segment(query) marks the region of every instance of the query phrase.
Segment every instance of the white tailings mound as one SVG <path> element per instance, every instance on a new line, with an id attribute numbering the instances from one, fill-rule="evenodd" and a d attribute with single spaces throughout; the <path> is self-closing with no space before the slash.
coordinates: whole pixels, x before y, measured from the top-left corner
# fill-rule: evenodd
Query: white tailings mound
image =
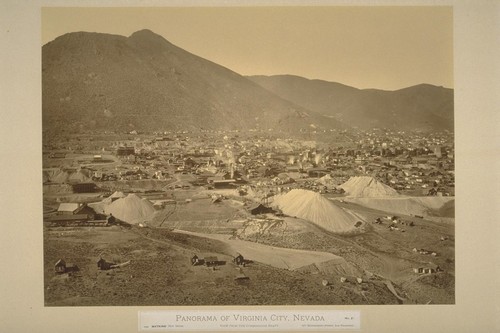
<path id="1" fill-rule="evenodd" d="M 336 187 L 336 183 L 334 179 L 329 175 L 325 175 L 317 180 L 316 183 L 321 184 L 330 188 L 334 188 Z"/>
<path id="2" fill-rule="evenodd" d="M 142 222 L 151 218 L 155 210 L 153 205 L 149 200 L 142 199 L 138 196 L 134 194 L 130 194 L 124 198 L 121 198 L 106 206 L 104 208 L 106 214 L 111 214 L 115 217 L 125 222 L 132 224 Z"/>
<path id="3" fill-rule="evenodd" d="M 88 174 L 88 172 L 84 172 L 83 170 L 79 170 L 75 172 L 70 174 L 68 177 L 67 181 L 70 182 L 75 183 L 88 182 L 92 181 L 92 179 Z"/>
<path id="4" fill-rule="evenodd" d="M 373 177 L 365 176 L 355 176 L 357 177 L 352 177 L 346 182 L 340 186 L 347 194 L 348 196 L 355 197 L 378 197 L 399 196 L 398 192 L 394 189 L 380 182 Z"/>
<path id="5" fill-rule="evenodd" d="M 62 170 L 58 168 L 48 168 L 43 170 L 43 179 L 44 183 L 48 182 L 53 183 L 59 183 L 59 184 L 71 182 L 73 183 L 88 182 L 92 181 L 89 171 L 79 170 L 75 172 L 70 172 Z"/>
<path id="6" fill-rule="evenodd" d="M 310 221 L 315 224 L 326 230 L 337 233 L 343 233 L 350 232 L 356 229 L 354 226 L 357 222 L 363 220 L 359 216 L 352 212 L 339 207 L 331 201 L 325 198 L 318 193 L 301 189 L 294 189 L 283 195 L 278 195 L 273 198 L 272 206 L 277 207 L 283 211 L 286 215 L 297 217 L 306 220 Z"/>
<path id="7" fill-rule="evenodd" d="M 114 193 L 109 196 L 109 198 L 125 198 L 126 196 L 123 192 L 119 191 L 115 191 Z"/>
<path id="8" fill-rule="evenodd" d="M 44 170 L 44 181 L 47 181 L 53 183 L 66 183 L 68 180 L 69 175 L 68 172 L 62 170 L 57 168 L 53 168 L 55 169 L 48 169 Z"/>
<path id="9" fill-rule="evenodd" d="M 347 201 L 358 204 L 365 207 L 395 214 L 410 215 L 433 216 L 443 216 L 439 210 L 446 204 L 451 207 L 454 207 L 454 197 L 395 197 L 393 198 L 352 198 L 346 199 Z"/>
<path id="10" fill-rule="evenodd" d="M 107 207 L 108 206 L 115 201 L 121 198 L 125 198 L 126 196 L 123 192 L 119 191 L 116 191 L 108 197 L 99 202 L 89 203 L 89 206 L 94 209 L 97 213 L 104 214 L 105 214 Z"/>
<path id="11" fill-rule="evenodd" d="M 343 258 L 327 252 L 303 250 L 284 248 L 266 245 L 254 242 L 236 239 L 232 235 L 216 234 L 208 234 L 192 232 L 181 230 L 173 230 L 177 233 L 192 235 L 209 239 L 213 239 L 221 241 L 228 245 L 232 253 L 238 253 L 251 260 L 260 262 L 278 268 L 291 270 L 295 270 L 308 265 L 325 266 L 337 266 L 344 270 L 351 267 Z"/>

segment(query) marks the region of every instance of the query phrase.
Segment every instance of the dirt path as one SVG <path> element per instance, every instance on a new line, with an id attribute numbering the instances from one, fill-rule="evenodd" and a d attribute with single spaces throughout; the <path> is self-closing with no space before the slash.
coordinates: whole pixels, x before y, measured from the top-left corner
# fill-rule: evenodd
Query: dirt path
<path id="1" fill-rule="evenodd" d="M 177 202 L 175 201 L 174 203 L 174 207 L 172 211 L 166 214 L 164 218 L 162 220 L 159 226 L 160 227 L 162 227 L 164 223 L 168 220 L 168 218 L 176 212 L 177 208 Z"/>
<path id="2" fill-rule="evenodd" d="M 315 263 L 319 263 L 333 260 L 342 263 L 344 259 L 331 253 L 292 249 L 276 247 L 237 239 L 230 239 L 231 235 L 217 234 L 207 234 L 178 230 L 174 230 L 174 232 L 212 239 L 221 241 L 228 245 L 234 252 L 234 254 L 238 253 L 242 254 L 245 258 L 273 266 L 274 267 L 292 270 Z"/>
<path id="3" fill-rule="evenodd" d="M 385 283 L 387 287 L 399 301 L 403 302 L 402 303 L 406 301 L 407 300 L 403 298 L 398 295 L 391 281 L 386 280 Z"/>

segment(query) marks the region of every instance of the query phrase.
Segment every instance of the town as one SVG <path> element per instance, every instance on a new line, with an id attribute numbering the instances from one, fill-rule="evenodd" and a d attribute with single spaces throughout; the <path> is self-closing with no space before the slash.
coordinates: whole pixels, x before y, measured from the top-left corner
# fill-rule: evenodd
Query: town
<path id="1" fill-rule="evenodd" d="M 322 187 L 309 180 L 329 175 L 334 178 L 337 184 L 347 181 L 352 176 L 369 175 L 404 194 L 420 196 L 427 195 L 454 196 L 454 159 L 453 134 L 448 132 L 426 135 L 420 132 L 408 133 L 376 129 L 369 131 L 348 134 L 344 131 L 330 133 L 331 140 L 340 139 L 334 143 L 318 143 L 314 140 L 281 139 L 268 133 L 246 131 L 191 133 L 187 132 L 139 134 L 135 131 L 123 134 L 128 140 L 119 140 L 120 135 L 112 134 L 100 136 L 91 134 L 65 138 L 44 145 L 44 153 L 50 160 L 45 160 L 45 184 L 58 183 L 57 177 L 49 175 L 62 159 L 67 174 L 78 171 L 86 178 L 105 186 L 106 181 L 155 179 L 167 181 L 178 178 L 177 174 L 186 175 L 179 177 L 189 181 L 171 183 L 172 188 L 190 188 L 194 186 L 231 187 L 246 184 L 257 186 L 275 187 L 297 181 L 297 186 L 323 192 Z M 64 158 L 68 155 L 81 155 L 81 160 L 70 160 L 71 164 Z"/>
<path id="2" fill-rule="evenodd" d="M 133 130 L 127 133 L 84 131 L 78 134 L 44 131 L 43 164 L 46 303 L 50 305 L 145 304 L 333 304 L 450 303 L 454 301 L 453 281 L 454 267 L 454 133 L 403 132 L 385 129 L 359 130 L 317 130 L 313 128 L 290 135 L 270 130 L 224 131 L 172 131 L 144 133 Z M 266 283 L 272 275 L 287 283 L 300 280 L 307 288 L 299 295 L 279 294 L 273 303 L 265 299 L 265 292 L 277 287 Z M 147 277 L 155 279 L 148 284 L 149 297 L 139 300 L 140 291 Z M 87 281 L 78 287 L 61 283 L 62 279 Z M 200 283 L 200 287 L 185 289 L 190 280 Z M 213 284 L 207 294 L 205 283 Z M 226 294 L 229 283 L 232 296 Z"/>

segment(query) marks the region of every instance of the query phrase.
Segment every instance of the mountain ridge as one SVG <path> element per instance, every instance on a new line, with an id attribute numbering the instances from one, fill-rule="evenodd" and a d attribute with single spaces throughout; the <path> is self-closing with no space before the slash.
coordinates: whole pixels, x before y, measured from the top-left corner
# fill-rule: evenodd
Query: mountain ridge
<path id="1" fill-rule="evenodd" d="M 396 90 L 366 89 L 360 89 L 335 82 L 305 78 L 293 75 L 247 76 L 247 77 L 275 94 L 291 101 L 310 110 L 339 119 L 350 125 L 367 129 L 374 127 L 387 127 L 395 129 L 453 130 L 453 89 L 436 86 L 424 83 Z"/>
<path id="2" fill-rule="evenodd" d="M 91 128 L 118 130 L 185 130 L 270 129 L 295 132 L 305 129 L 345 129 L 351 127 L 367 128 L 380 127 L 407 129 L 453 130 L 453 90 L 428 84 L 422 84 L 393 91 L 354 88 L 340 83 L 291 75 L 265 76 L 243 76 L 225 67 L 186 51 L 148 29 L 143 29 L 126 36 L 93 32 L 75 32 L 62 35 L 42 46 L 42 123 L 44 129 L 73 130 Z"/>
<path id="3" fill-rule="evenodd" d="M 338 121 L 324 117 L 273 94 L 259 85 L 227 68 L 195 55 L 172 44 L 163 37 L 146 29 L 135 32 L 128 37 L 116 35 L 87 32 L 67 33 L 42 46 L 42 119 L 44 128 L 95 128 L 155 130 L 160 129 L 231 129 L 254 128 L 262 129 L 275 128 L 290 131 L 296 131 L 311 125 L 335 128 L 341 126 Z"/>

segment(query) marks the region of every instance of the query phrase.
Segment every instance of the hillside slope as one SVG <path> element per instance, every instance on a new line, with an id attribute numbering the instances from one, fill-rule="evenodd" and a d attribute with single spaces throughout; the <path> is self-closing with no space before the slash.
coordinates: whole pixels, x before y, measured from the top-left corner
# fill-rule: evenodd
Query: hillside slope
<path id="1" fill-rule="evenodd" d="M 394 91 L 388 91 L 373 89 L 362 90 L 337 83 L 319 80 L 311 80 L 301 77 L 289 75 L 277 75 L 275 76 L 248 76 L 251 80 L 279 96 L 305 108 L 342 121 L 351 126 L 356 126 L 363 128 L 382 127 L 407 130 L 413 129 L 428 130 L 453 130 L 454 124 L 454 90 L 427 84 L 418 85 Z"/>
<path id="2" fill-rule="evenodd" d="M 318 126 L 335 127 L 339 124 L 274 95 L 246 78 L 226 68 L 192 54 L 172 44 L 160 36 L 148 30 L 141 30 L 128 37 L 99 33 L 79 32 L 66 34 L 42 46 L 42 112 L 44 129 L 52 128 L 74 130 L 80 128 L 103 128 L 116 130 L 199 129 L 243 129 L 247 128 L 295 130 L 314 124 Z"/>

